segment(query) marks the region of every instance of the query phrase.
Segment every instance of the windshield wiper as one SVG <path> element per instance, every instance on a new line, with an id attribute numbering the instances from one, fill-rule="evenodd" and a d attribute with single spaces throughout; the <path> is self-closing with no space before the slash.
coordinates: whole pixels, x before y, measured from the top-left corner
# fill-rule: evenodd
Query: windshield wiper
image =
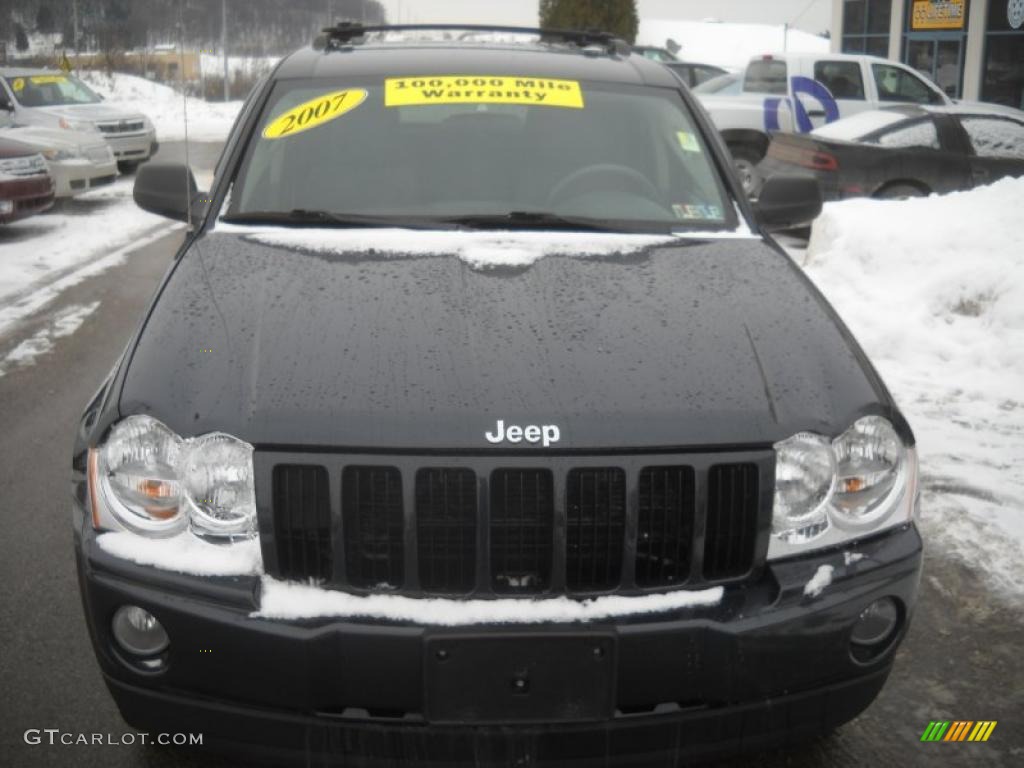
<path id="1" fill-rule="evenodd" d="M 261 211 L 226 214 L 219 219 L 227 223 L 248 224 L 275 224 L 289 226 L 327 226 L 331 227 L 372 228 L 388 227 L 422 229 L 454 229 L 459 228 L 457 224 L 442 217 L 411 217 L 391 215 L 336 213 L 323 210 L 294 209 L 290 211 Z"/>
<path id="2" fill-rule="evenodd" d="M 667 223 L 663 229 L 650 222 L 609 221 L 588 217 L 566 216 L 544 212 L 522 211 L 512 211 L 505 214 L 470 214 L 444 218 L 446 221 L 476 229 L 542 230 L 579 231 L 594 232 L 629 233 L 670 232 L 670 227 Z"/>

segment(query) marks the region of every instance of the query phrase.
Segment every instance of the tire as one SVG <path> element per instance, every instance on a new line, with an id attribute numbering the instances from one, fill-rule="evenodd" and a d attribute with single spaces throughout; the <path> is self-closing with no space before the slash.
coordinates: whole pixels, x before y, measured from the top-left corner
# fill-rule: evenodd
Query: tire
<path id="1" fill-rule="evenodd" d="M 916 186 L 909 184 L 892 184 L 881 189 L 873 195 L 878 199 L 893 200 L 898 200 L 923 197 L 927 196 L 928 192 Z"/>
<path id="2" fill-rule="evenodd" d="M 118 171 L 122 174 L 127 175 L 133 174 L 137 169 L 140 163 L 139 161 L 118 161 L 117 164 Z"/>
<path id="3" fill-rule="evenodd" d="M 763 154 L 755 147 L 748 144 L 737 144 L 728 146 L 733 159 L 733 164 L 744 190 L 748 197 L 754 197 L 758 193 L 763 182 L 761 175 L 757 168 L 758 163 L 763 159 Z"/>

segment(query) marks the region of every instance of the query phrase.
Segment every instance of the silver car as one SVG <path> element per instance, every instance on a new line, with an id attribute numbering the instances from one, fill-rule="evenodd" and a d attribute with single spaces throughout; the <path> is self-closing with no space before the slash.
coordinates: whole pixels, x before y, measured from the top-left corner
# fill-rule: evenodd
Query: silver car
<path id="1" fill-rule="evenodd" d="M 42 154 L 53 178 L 55 196 L 59 198 L 69 197 L 115 181 L 117 174 L 116 160 L 110 147 L 99 132 L 66 130 L 36 127 L 13 127 L 9 113 L 0 111 L 0 138 L 6 139 Z"/>
<path id="2" fill-rule="evenodd" d="M 38 126 L 101 133 L 111 147 L 120 169 L 127 172 L 148 159 L 155 153 L 158 146 L 154 127 L 147 117 L 141 113 L 102 103 L 102 98 L 74 75 L 52 70 L 5 67 L 0 69 L 0 109 L 10 113 L 14 126 Z"/>

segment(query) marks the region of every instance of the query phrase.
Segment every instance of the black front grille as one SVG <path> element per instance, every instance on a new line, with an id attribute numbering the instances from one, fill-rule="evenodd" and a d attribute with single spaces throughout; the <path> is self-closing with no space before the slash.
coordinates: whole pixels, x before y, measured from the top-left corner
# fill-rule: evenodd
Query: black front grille
<path id="1" fill-rule="evenodd" d="M 757 465 L 750 463 L 717 465 L 710 468 L 708 479 L 707 517 L 703 565 L 704 578 L 711 580 L 731 578 L 745 574 L 752 566 L 756 533 L 758 486 Z"/>
<path id="2" fill-rule="evenodd" d="M 360 588 L 396 589 L 404 584 L 404 529 L 401 474 L 396 467 L 370 466 L 348 466 L 342 472 L 342 512 L 344 527 L 346 570 L 349 583 Z"/>
<path id="3" fill-rule="evenodd" d="M 276 465 L 273 474 L 274 530 L 277 546 L 279 575 L 285 578 L 327 580 L 332 576 L 333 564 L 328 473 L 324 467 L 313 465 Z"/>
<path id="4" fill-rule="evenodd" d="M 575 591 L 608 590 L 619 585 L 621 577 L 626 507 L 625 472 L 618 468 L 571 469 L 566 479 L 566 579 L 569 589 Z"/>
<path id="5" fill-rule="evenodd" d="M 257 498 L 271 502 L 258 505 L 261 531 L 274 534 L 264 540 L 268 573 L 288 579 L 313 579 L 344 588 L 419 594 L 480 596 L 635 592 L 686 586 L 693 588 L 751 578 L 764 555 L 771 516 L 771 451 L 731 454 L 732 461 L 722 462 L 723 455 L 667 455 L 659 465 L 649 456 L 593 457 L 463 457 L 451 466 L 434 466 L 425 457 L 357 455 L 308 464 L 308 454 L 257 455 Z"/>
<path id="6" fill-rule="evenodd" d="M 553 547 L 554 508 L 553 477 L 551 471 L 542 469 L 497 469 L 490 476 L 490 551 L 492 588 L 499 593 L 534 593 L 546 590 L 550 585 Z"/>
<path id="7" fill-rule="evenodd" d="M 420 587 L 426 591 L 448 593 L 465 593 L 471 591 L 476 581 L 478 514 L 476 474 L 470 469 L 430 468 L 417 470 L 415 494 L 419 575 Z"/>
<path id="8" fill-rule="evenodd" d="M 694 472 L 691 467 L 683 466 L 645 467 L 640 474 L 638 486 L 638 508 L 636 570 L 636 584 L 647 587 L 676 585 L 687 581 L 690 573 L 695 511 Z"/>

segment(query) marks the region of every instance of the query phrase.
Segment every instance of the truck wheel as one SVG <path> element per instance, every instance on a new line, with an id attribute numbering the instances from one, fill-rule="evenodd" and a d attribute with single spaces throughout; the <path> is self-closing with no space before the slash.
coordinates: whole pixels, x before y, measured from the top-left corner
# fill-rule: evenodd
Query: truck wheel
<path id="1" fill-rule="evenodd" d="M 875 193 L 875 197 L 881 199 L 894 200 L 911 198 L 916 197 L 923 197 L 927 196 L 928 192 L 916 186 L 909 184 L 892 184 L 882 189 Z"/>
<path id="2" fill-rule="evenodd" d="M 755 196 L 759 191 L 763 181 L 757 167 L 763 156 L 755 147 L 745 145 L 729 145 L 729 149 L 733 159 L 733 164 L 742 185 L 744 192 L 750 197 Z"/>
<path id="3" fill-rule="evenodd" d="M 138 167 L 139 163 L 138 161 L 118 161 L 117 166 L 120 173 L 124 175 L 129 175 L 134 173 Z"/>

